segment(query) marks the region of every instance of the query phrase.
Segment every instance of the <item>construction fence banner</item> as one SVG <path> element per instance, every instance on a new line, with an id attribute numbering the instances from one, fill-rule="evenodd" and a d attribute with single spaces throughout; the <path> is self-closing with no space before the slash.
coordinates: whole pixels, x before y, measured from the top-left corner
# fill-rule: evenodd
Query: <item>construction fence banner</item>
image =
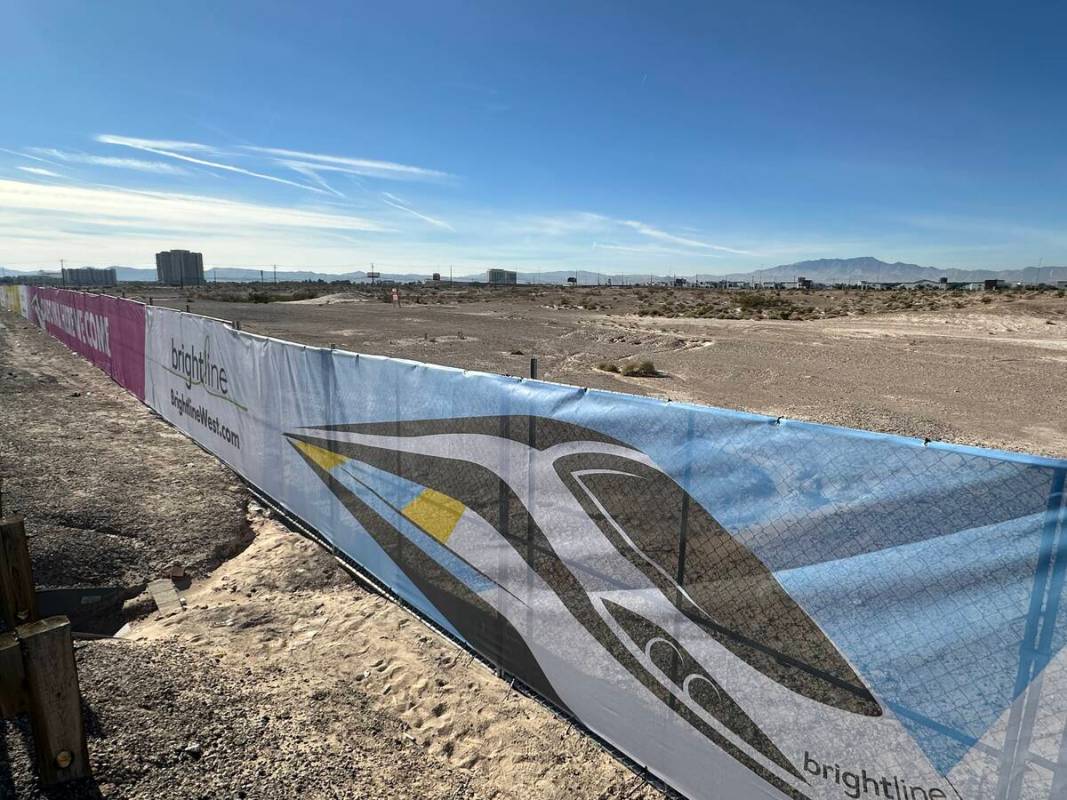
<path id="1" fill-rule="evenodd" d="M 29 291 L 30 287 L 24 285 L 7 284 L 0 286 L 0 307 L 9 312 L 27 317 L 29 304 Z"/>
<path id="2" fill-rule="evenodd" d="M 691 798 L 835 798 L 903 800 L 1063 800 L 1067 794 L 1067 622 L 1061 612 L 1067 576 L 1066 461 L 941 444 L 292 344 L 243 332 L 215 320 L 149 306 L 144 331 L 146 403 L 314 529 L 436 624 L 520 680 L 679 792 Z"/>
<path id="3" fill-rule="evenodd" d="M 91 362 L 139 399 L 144 400 L 145 350 L 145 305 L 113 297 L 48 287 L 29 287 L 28 298 L 25 306 L 27 318 Z"/>

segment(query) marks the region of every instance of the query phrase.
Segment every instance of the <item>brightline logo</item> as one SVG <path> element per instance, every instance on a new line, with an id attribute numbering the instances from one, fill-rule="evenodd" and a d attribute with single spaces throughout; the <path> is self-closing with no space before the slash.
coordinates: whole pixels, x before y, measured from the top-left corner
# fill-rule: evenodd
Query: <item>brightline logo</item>
<path id="1" fill-rule="evenodd" d="M 843 794 L 854 800 L 873 798 L 883 798 L 883 800 L 947 800 L 948 795 L 941 789 L 936 787 L 930 788 L 908 784 L 906 780 L 895 775 L 890 777 L 871 775 L 864 769 L 857 773 L 842 768 L 837 764 L 820 763 L 806 751 L 804 755 L 804 772 L 834 782 L 842 787 Z"/>
<path id="2" fill-rule="evenodd" d="M 169 372 L 183 379 L 187 389 L 200 385 L 208 394 L 231 403 L 243 411 L 248 409 L 230 396 L 230 380 L 225 366 L 215 361 L 210 353 L 209 342 L 206 336 L 202 348 L 198 351 L 195 345 L 190 345 L 187 351 L 185 344 L 177 345 L 172 337 L 170 344 L 171 354 Z"/>

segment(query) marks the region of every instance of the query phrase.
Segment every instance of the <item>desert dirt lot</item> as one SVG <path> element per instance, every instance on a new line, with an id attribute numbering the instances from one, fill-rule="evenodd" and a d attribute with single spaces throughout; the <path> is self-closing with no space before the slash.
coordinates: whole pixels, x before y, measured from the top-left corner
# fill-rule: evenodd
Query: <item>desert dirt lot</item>
<path id="1" fill-rule="evenodd" d="M 122 612 L 133 625 L 120 639 L 79 642 L 78 655 L 95 781 L 49 796 L 78 798 L 247 797 L 575 798 L 579 800 L 654 797 L 660 793 L 538 703 L 524 696 L 408 614 L 350 580 L 326 554 L 248 502 L 236 478 L 87 364 L 23 320 L 2 314 L 0 325 L 0 445 L 5 511 L 25 512 L 39 584 L 61 587 L 113 581 L 135 594 L 167 564 L 184 564 L 192 574 L 185 613 L 161 619 L 141 596 Z M 417 302 L 403 291 L 399 310 L 372 294 L 343 293 L 291 302 L 255 303 L 191 297 L 193 311 L 242 322 L 248 330 L 306 342 L 484 370 L 524 375 L 534 354 L 550 380 L 919 436 L 1067 456 L 1067 417 L 1061 409 L 1067 378 L 1067 301 L 1054 295 L 939 300 L 916 308 L 891 308 L 881 298 L 790 298 L 804 319 L 780 319 L 782 305 L 746 309 L 664 297 L 602 291 L 426 294 Z M 0 737 L 0 797 L 40 797 L 27 758 L 25 725 L 6 724 Z M 653 360 L 659 377 L 629 377 L 600 367 Z M 186 295 L 173 293 L 154 302 L 184 308 Z"/>
<path id="2" fill-rule="evenodd" d="M 531 355 L 539 358 L 540 377 L 547 380 L 925 438 L 1052 455 L 1067 455 L 1067 418 L 1061 403 L 1067 392 L 1067 299 L 1054 293 L 820 292 L 743 293 L 610 288 L 425 290 L 400 287 L 401 307 L 382 302 L 388 291 L 335 293 L 297 301 L 262 303 L 220 301 L 212 297 L 245 298 L 249 291 L 209 288 L 198 293 L 154 296 L 154 302 L 195 312 L 239 321 L 246 330 L 311 344 L 400 357 L 474 370 L 527 375 Z M 628 377 L 598 367 L 652 359 L 659 377 Z M 781 320 L 783 303 L 805 318 Z"/>

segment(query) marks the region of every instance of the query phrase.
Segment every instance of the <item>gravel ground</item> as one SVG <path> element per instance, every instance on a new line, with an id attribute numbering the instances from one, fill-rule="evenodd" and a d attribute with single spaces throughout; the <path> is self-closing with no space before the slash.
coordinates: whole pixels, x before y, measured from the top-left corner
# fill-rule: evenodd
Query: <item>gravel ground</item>
<path id="1" fill-rule="evenodd" d="M 403 733 L 406 725 L 374 710 L 360 692 L 340 682 L 327 688 L 294 682 L 281 667 L 238 668 L 194 648 L 171 642 L 135 643 L 117 640 L 79 644 L 77 658 L 87 720 L 90 755 L 95 781 L 44 794 L 37 789 L 26 752 L 28 730 L 9 725 L 7 758 L 0 758 L 0 798 L 42 798 L 79 800 L 98 797 L 155 800 L 162 798 L 336 798 L 387 797 L 438 800 L 479 797 L 468 786 L 469 776 L 457 773 L 440 764 Z"/>
<path id="2" fill-rule="evenodd" d="M 105 586 L 141 587 L 174 562 L 184 565 L 193 576 L 205 574 L 248 538 L 244 519 L 245 489 L 230 472 L 169 426 L 94 367 L 22 319 L 5 313 L 0 319 L 0 466 L 3 478 L 3 513 L 24 513 L 37 584 L 44 587 Z"/>

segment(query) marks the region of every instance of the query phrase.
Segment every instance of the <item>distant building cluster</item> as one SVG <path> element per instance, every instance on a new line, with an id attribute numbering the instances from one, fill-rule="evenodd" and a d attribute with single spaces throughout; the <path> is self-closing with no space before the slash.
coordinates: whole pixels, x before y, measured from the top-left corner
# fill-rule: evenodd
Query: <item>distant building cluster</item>
<path id="1" fill-rule="evenodd" d="M 173 250 L 156 253 L 157 282 L 161 284 L 183 286 L 204 284 L 203 257 L 201 253 L 184 250 Z"/>
<path id="2" fill-rule="evenodd" d="M 517 272 L 503 269 L 489 269 L 487 272 L 487 280 L 490 285 L 517 285 Z"/>
<path id="3" fill-rule="evenodd" d="M 110 268 L 98 269 L 100 268 L 83 267 L 85 268 L 62 268 L 61 273 L 63 286 L 89 287 L 94 286 L 113 286 L 117 285 L 116 268 Z"/>

